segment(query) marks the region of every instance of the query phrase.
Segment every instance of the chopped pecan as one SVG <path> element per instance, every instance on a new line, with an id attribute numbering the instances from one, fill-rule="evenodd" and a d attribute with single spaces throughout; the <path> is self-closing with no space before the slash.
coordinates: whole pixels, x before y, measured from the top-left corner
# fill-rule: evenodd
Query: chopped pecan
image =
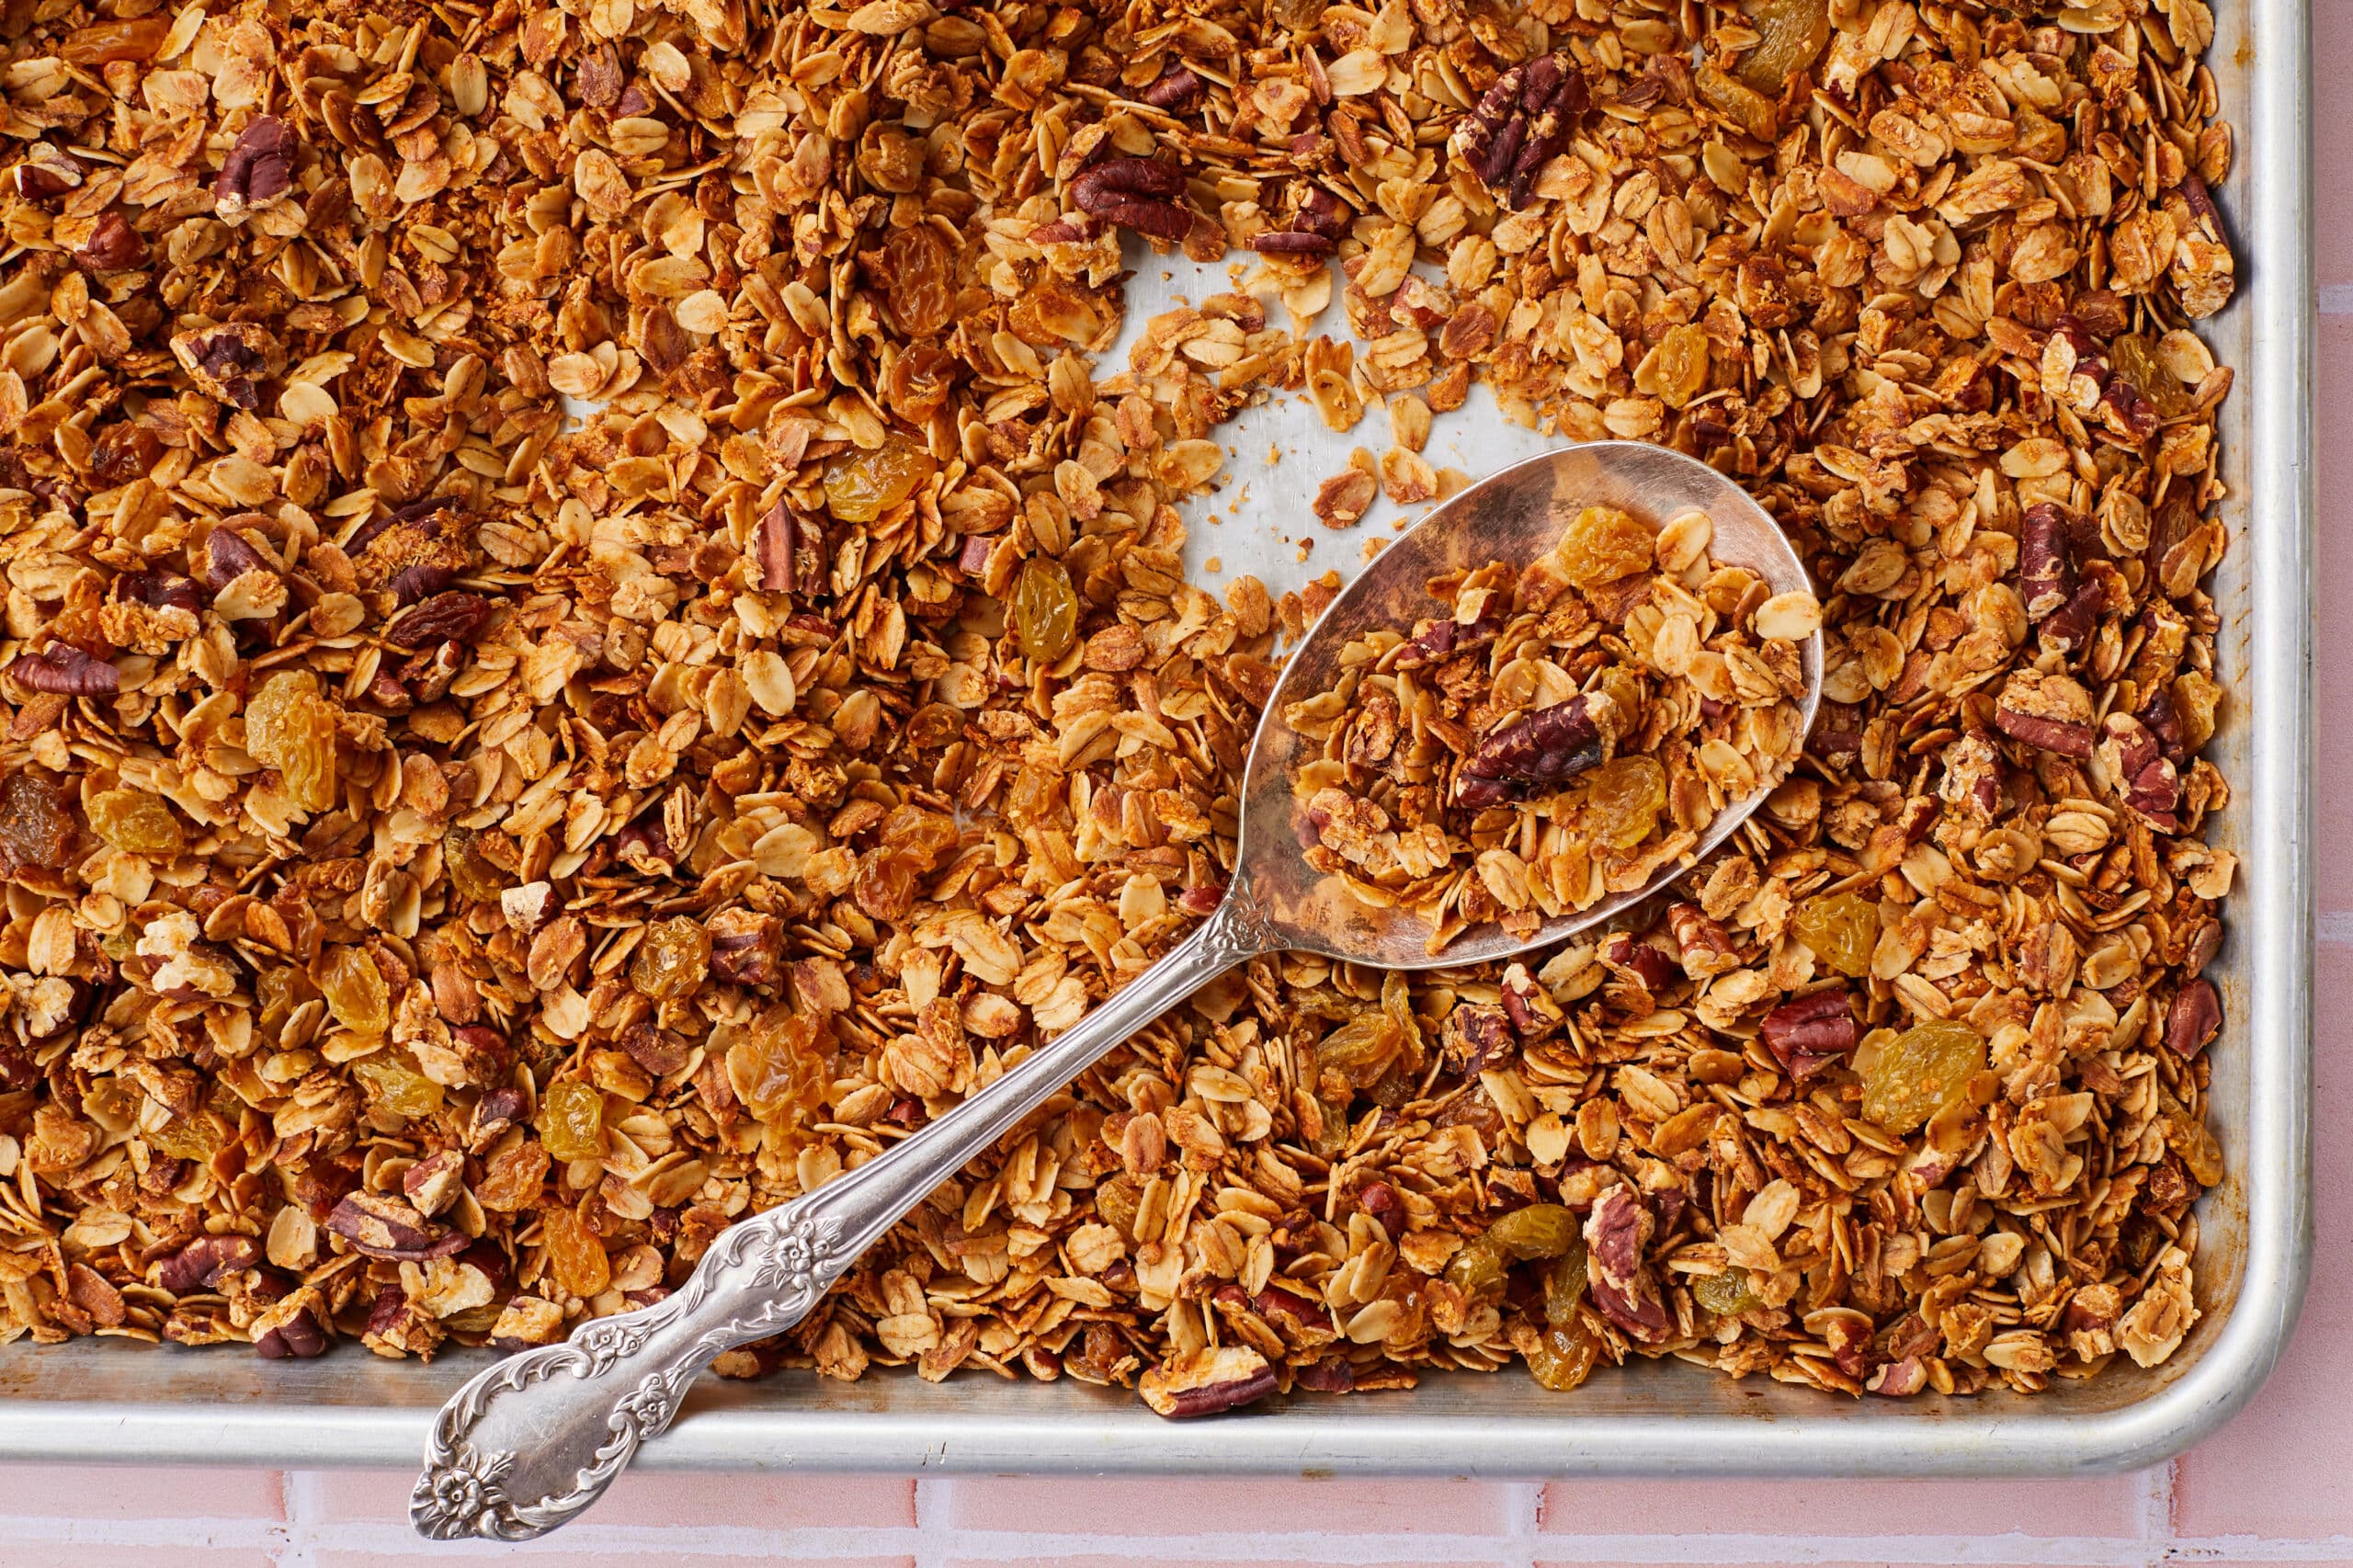
<path id="1" fill-rule="evenodd" d="M 261 408 L 263 384 L 285 370 L 285 352 L 276 338 L 262 327 L 249 323 L 229 323 L 211 327 L 182 332 L 169 341 L 174 355 L 199 390 L 214 399 L 250 411 Z"/>
<path id="2" fill-rule="evenodd" d="M 1997 730 L 2040 749 L 2084 760 L 2091 758 L 2095 744 L 2090 697 L 2080 685 L 2064 676 L 2023 668 L 2013 673 L 1997 699 L 1994 718 Z"/>
<path id="3" fill-rule="evenodd" d="M 1504 72 L 1452 132 L 1451 149 L 1480 179 L 1512 209 L 1526 207 L 1533 198 L 1532 184 L 1540 168 L 1563 149 L 1591 105 L 1588 85 L 1574 57 L 1564 52 L 1543 55 Z"/>
<path id="4" fill-rule="evenodd" d="M 204 585 L 217 596 L 239 577 L 248 573 L 278 574 L 278 562 L 254 544 L 239 530 L 233 518 L 224 520 L 207 536 L 199 576 Z"/>
<path id="5" fill-rule="evenodd" d="M 771 915 L 746 909 L 729 909 L 715 913 L 705 925 L 710 939 L 710 971 L 715 979 L 755 987 L 776 984 L 781 977 L 782 930 L 779 922 Z"/>
<path id="6" fill-rule="evenodd" d="M 1845 990 L 1836 988 L 1814 993 L 1780 1005 L 1767 1015 L 1759 1031 L 1768 1049 L 1792 1076 L 1802 1083 L 1849 1052 L 1858 1041 L 1858 1028 Z"/>
<path id="7" fill-rule="evenodd" d="M 380 1194 L 352 1192 L 341 1199 L 327 1221 L 327 1228 L 366 1256 L 392 1261 L 422 1262 L 434 1257 L 450 1256 L 464 1249 L 471 1238 L 435 1223 L 404 1200 Z"/>
<path id="8" fill-rule="evenodd" d="M 1143 1371 L 1138 1389 L 1148 1406 L 1165 1418 L 1185 1418 L 1222 1413 L 1245 1406 L 1275 1391 L 1279 1381 L 1274 1369 L 1260 1352 L 1242 1346 L 1222 1346 L 1180 1353 Z"/>
<path id="9" fill-rule="evenodd" d="M 2104 721 L 2096 758 L 2122 803 L 2159 833 L 2178 833 L 2181 824 L 2177 813 L 2180 800 L 2180 786 L 2175 764 L 2165 756 L 2157 738 L 2140 720 L 2121 712 L 2110 712 Z"/>
<path id="10" fill-rule="evenodd" d="M 453 1202 L 463 1182 L 464 1157 L 455 1150 L 443 1150 L 426 1156 L 402 1174 L 402 1189 L 419 1214 L 428 1217 L 437 1215 Z"/>
<path id="11" fill-rule="evenodd" d="M 2176 994 L 2168 1010 L 2164 1036 L 2165 1046 L 2185 1059 L 2194 1057 L 2210 1043 L 2220 1028 L 2222 1013 L 2218 992 L 2212 983 L 2201 977 L 2186 982 Z"/>
<path id="12" fill-rule="evenodd" d="M 791 512 L 781 499 L 760 518 L 756 534 L 756 549 L 760 589 L 769 592 L 791 592 L 795 583 L 795 526 Z"/>
<path id="13" fill-rule="evenodd" d="M 1696 903 L 1677 903 L 1668 909 L 1668 921 L 1681 951 L 1681 964 L 1686 974 L 1695 980 L 1711 978 L 1742 966 L 1739 953 L 1722 926 L 1707 915 Z"/>

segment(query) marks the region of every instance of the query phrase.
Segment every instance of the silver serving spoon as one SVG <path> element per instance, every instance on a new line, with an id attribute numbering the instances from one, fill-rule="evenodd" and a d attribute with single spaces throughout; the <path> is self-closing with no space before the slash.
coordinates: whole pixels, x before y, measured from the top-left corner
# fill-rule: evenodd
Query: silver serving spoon
<path id="1" fill-rule="evenodd" d="M 1700 462 L 1651 444 L 1605 441 L 1525 460 L 1466 488 L 1392 542 L 1328 608 L 1289 661 L 1258 727 L 1247 763 L 1235 869 L 1223 902 L 1194 932 L 1115 995 L 936 1121 L 813 1193 L 739 1222 L 720 1235 L 680 1290 L 654 1305 L 582 1324 L 568 1341 L 513 1355 L 468 1381 L 438 1414 L 410 1506 L 414 1526 L 430 1539 L 529 1540 L 563 1525 L 592 1505 L 646 1440 L 669 1426 L 696 1377 L 722 1352 L 792 1328 L 861 1255 L 924 1199 L 1113 1048 L 1219 975 L 1258 956 L 1290 949 L 1396 970 L 1465 965 L 1517 955 L 1609 918 L 1682 873 L 1673 865 L 1648 885 L 1548 923 L 1524 941 L 1494 926 L 1470 927 L 1432 956 L 1428 924 L 1404 910 L 1371 908 L 1333 890 L 1305 861 L 1294 827 L 1291 776 L 1302 742 L 1279 717 L 1287 705 L 1329 688 L 1344 645 L 1371 629 L 1407 629 L 1430 611 L 1425 580 L 1443 572 L 1541 556 L 1583 506 L 1614 505 L 1657 523 L 1696 507 L 1711 516 L 1714 560 L 1756 572 L 1776 594 L 1812 587 L 1799 558 L 1774 522 L 1736 484 Z M 1714 849 L 1763 800 L 1763 790 L 1717 816 L 1697 853 Z M 1820 697 L 1822 647 L 1819 631 L 1804 646 L 1807 726 Z"/>

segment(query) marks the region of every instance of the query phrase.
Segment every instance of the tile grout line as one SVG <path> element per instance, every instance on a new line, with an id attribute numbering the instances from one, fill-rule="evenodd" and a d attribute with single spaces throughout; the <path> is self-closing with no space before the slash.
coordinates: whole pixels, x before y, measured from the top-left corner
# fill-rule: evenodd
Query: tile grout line
<path id="1" fill-rule="evenodd" d="M 316 1555 L 314 1545 L 322 1514 L 320 1482 L 317 1471 L 289 1471 L 281 1472 L 280 1488 L 285 1509 L 287 1538 L 276 1559 L 278 1568 L 315 1568 Z"/>
<path id="2" fill-rule="evenodd" d="M 1501 1561 L 1509 1568 L 1532 1568 L 1539 1541 L 1543 1490 L 1541 1482 L 1516 1482 L 1504 1484 L 1504 1509 L 1506 1524 L 1506 1540 Z"/>
<path id="3" fill-rule="evenodd" d="M 2170 1462 L 2149 1467 L 2131 1477 L 2134 1490 L 2134 1515 L 2139 1537 L 2146 1550 L 2146 1561 L 2153 1565 L 2165 1560 L 2173 1538 L 2173 1509 L 2172 1466 Z"/>
<path id="4" fill-rule="evenodd" d="M 952 1529 L 938 1482 L 920 1483 L 916 1528 L 708 1527 L 684 1535 L 671 1527 L 575 1525 L 545 1540 L 521 1544 L 473 1541 L 441 1544 L 433 1556 L 577 1555 L 766 1558 L 776 1562 L 907 1555 L 922 1568 L 944 1568 L 949 1553 L 974 1562 L 1044 1562 L 1073 1557 L 1123 1556 L 1152 1563 L 1247 1561 L 1339 1567 L 1382 1563 L 1531 1562 L 1549 1549 L 1565 1559 L 1696 1568 L 1702 1564 L 1886 1563 L 1915 1568 L 2144 1568 L 2155 1562 L 2342 1562 L 2353 1556 L 2353 1537 L 2339 1535 L 2301 1540 L 2233 1536 L 2165 1539 L 1968 1534 L 1839 1537 L 1747 1533 L 1539 1535 L 1532 1486 L 1512 1488 L 1509 1535 L 1316 1532 L 1209 1532 L 1176 1537 Z M 281 1565 L 310 1564 L 323 1547 L 363 1556 L 411 1558 L 421 1546 L 404 1521 L 324 1521 L 316 1517 L 315 1474 L 294 1476 L 287 1493 L 301 1518 L 292 1531 L 272 1521 L 221 1520 L 191 1540 L 188 1523 L 165 1519 L 116 1521 L 46 1518 L 9 1520 L 14 1539 L 22 1544 L 275 1548 Z M 2149 1493 L 2171 1512 L 2170 1488 L 2160 1480 Z"/>
<path id="5" fill-rule="evenodd" d="M 915 1524 L 914 1568 L 943 1568 L 953 1547 L 953 1529 L 949 1521 L 955 1517 L 955 1480 L 946 1477 L 919 1477 L 914 1482 L 913 1514 Z"/>

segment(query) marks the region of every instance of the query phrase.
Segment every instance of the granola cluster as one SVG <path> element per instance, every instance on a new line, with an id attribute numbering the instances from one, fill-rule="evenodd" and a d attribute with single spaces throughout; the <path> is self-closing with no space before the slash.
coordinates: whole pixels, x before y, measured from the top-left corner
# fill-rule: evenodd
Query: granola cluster
<path id="1" fill-rule="evenodd" d="M 1757 574 L 1711 560 L 1712 521 L 1703 510 L 1683 513 L 1655 530 L 1623 509 L 1584 507 L 1548 552 L 1525 566 L 1497 562 L 1427 584 L 1447 613 L 1349 642 L 1332 688 L 1286 708 L 1281 720 L 1321 748 L 1294 770 L 1293 788 L 1314 841 L 1306 858 L 1362 903 L 1405 910 L 1429 925 L 1434 956 L 1469 927 L 1489 922 L 1527 939 L 1547 921 L 1644 886 L 1671 865 L 1690 865 L 1717 813 L 1779 783 L 1802 749 L 1807 682 L 1801 644 L 1821 628 L 1821 605 L 1810 591 L 1774 594 Z"/>
<path id="2" fill-rule="evenodd" d="M 1294 389 L 1340 429 L 1382 410 L 1397 445 L 1369 469 L 1404 497 L 1434 491 L 1418 443 L 1479 379 L 1518 420 L 1674 444 L 1736 475 L 1785 525 L 1826 597 L 1826 706 L 1796 773 L 1661 921 L 1516 968 L 1384 976 L 1294 954 L 1261 960 L 1141 1033 L 908 1219 L 801 1329 L 723 1368 L 901 1366 L 1143 1385 L 1172 1408 L 1215 1409 L 1271 1388 L 1393 1388 L 1428 1369 L 1660 1355 L 1850 1392 L 2018 1388 L 2169 1355 L 2193 1321 L 2194 1200 L 2222 1169 L 2202 1116 L 2226 856 L 2200 837 L 2228 786 L 2199 754 L 2217 722 L 2213 410 L 2230 384 L 2195 331 L 2233 287 L 2205 0 L 2093 0 L 2002 12 L 1900 0 L 1495 0 L 865 4 L 42 0 L 0 17 L 0 539 L 6 540 L 0 785 L 0 1341 L 98 1334 L 307 1357 L 350 1338 L 386 1357 L 542 1340 L 674 1288 L 724 1226 L 887 1149 L 1134 974 L 1215 903 L 1232 869 L 1237 770 L 1280 648 L 1316 606 L 1240 581 L 1219 601 L 1184 578 L 1182 501 L 1217 476 L 1226 415 Z M 1120 368 L 1123 269 L 1154 243 L 1233 267 L 1231 288 L 1151 322 Z M 1590 1258 L 1580 1296 L 1557 1215 L 1483 1244 L 1498 1219 L 1564 1209 Z"/>

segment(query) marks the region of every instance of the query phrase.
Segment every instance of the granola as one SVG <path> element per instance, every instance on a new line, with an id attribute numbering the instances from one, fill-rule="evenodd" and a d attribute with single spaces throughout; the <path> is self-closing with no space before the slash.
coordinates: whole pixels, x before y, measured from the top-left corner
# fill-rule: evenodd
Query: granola
<path id="1" fill-rule="evenodd" d="M 1670 867 L 1691 865 L 1719 812 L 1778 785 L 1802 749 L 1806 676 L 1800 645 L 1821 627 L 1821 604 L 1804 590 L 1775 595 L 1755 573 L 1712 561 L 1711 517 L 1691 510 L 1654 528 L 1617 507 L 1584 507 L 1548 552 L 1523 567 L 1496 561 L 1426 585 L 1445 612 L 1349 642 L 1332 688 L 1286 707 L 1281 721 L 1320 746 L 1294 769 L 1293 790 L 1313 839 L 1305 858 L 1359 903 L 1406 910 L 1432 926 L 1427 950 L 1437 955 L 1466 929 L 1490 921 L 1526 939 L 1547 921 L 1643 886 Z"/>
<path id="2" fill-rule="evenodd" d="M 350 1338 L 388 1358 L 541 1341 L 675 1288 L 721 1231 L 906 1138 L 1144 965 L 1216 903 L 1232 871 L 1237 767 L 1279 657 L 1318 598 L 1186 582 L 1184 503 L 1220 474 L 1219 423 L 1249 402 L 1296 391 L 1336 429 L 1382 411 L 1408 456 L 1483 383 L 1505 415 L 1564 435 L 1662 440 L 1739 477 L 1827 585 L 1825 707 L 1797 772 L 1661 919 L 1518 966 L 1381 976 L 1298 954 L 1265 960 L 1142 1032 L 908 1218 L 803 1326 L 721 1369 L 982 1371 L 1134 1386 L 1176 1411 L 1277 1390 L 1373 1390 L 1526 1358 L 1555 1386 L 1598 1361 L 1654 1354 L 1853 1393 L 2019 1389 L 2170 1354 L 2194 1322 L 2195 1201 L 2223 1168 L 2203 1109 L 2227 856 L 2200 835 L 2229 786 L 2200 754 L 2217 724 L 2214 411 L 2231 383 L 2197 333 L 2234 287 L 2205 0 L 2103 0 L 1994 12 L 1901 0 L 1045 6 L 987 0 L 753 7 L 733 0 L 494 0 L 435 7 L 62 0 L 8 10 L 0 86 L 0 538 L 6 540 L 0 771 L 0 1341 L 98 1334 L 307 1357 Z M 1118 367 L 1125 270 L 1154 244 L 1239 266 L 1230 287 L 1152 320 Z M 1547 1204 L 1577 1219 L 1587 1290 L 1552 1256 L 1449 1272 L 1501 1219 Z M 1370 468 L 1414 495 L 1427 479 L 1402 457 Z"/>

